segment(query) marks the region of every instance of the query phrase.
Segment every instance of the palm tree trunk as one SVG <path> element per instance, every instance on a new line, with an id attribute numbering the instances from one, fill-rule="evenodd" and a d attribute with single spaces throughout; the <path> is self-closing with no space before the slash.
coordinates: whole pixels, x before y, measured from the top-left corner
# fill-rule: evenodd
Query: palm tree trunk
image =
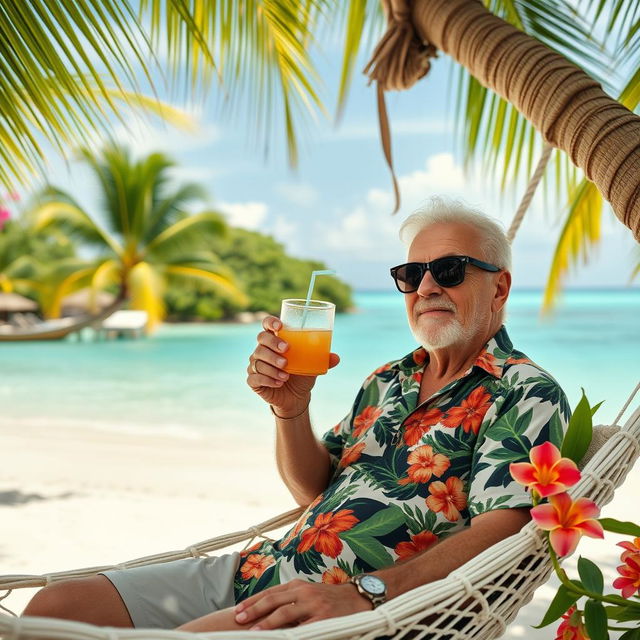
<path id="1" fill-rule="evenodd" d="M 640 118 L 605 94 L 598 83 L 566 59 L 486 10 L 479 0 L 413 0 L 411 4 L 412 22 L 420 38 L 448 54 L 467 69 L 478 81 L 510 102 L 537 128 L 548 143 L 563 150 L 610 202 L 616 215 L 633 233 L 636 240 L 640 241 Z"/>

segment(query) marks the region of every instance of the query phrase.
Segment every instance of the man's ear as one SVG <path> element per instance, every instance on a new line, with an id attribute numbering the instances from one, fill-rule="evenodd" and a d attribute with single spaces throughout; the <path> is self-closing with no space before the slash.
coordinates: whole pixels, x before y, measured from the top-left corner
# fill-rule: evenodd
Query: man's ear
<path id="1" fill-rule="evenodd" d="M 506 303 L 510 291 L 512 279 L 510 272 L 502 270 L 497 275 L 495 292 L 491 308 L 493 312 L 497 312 L 501 310 Z"/>

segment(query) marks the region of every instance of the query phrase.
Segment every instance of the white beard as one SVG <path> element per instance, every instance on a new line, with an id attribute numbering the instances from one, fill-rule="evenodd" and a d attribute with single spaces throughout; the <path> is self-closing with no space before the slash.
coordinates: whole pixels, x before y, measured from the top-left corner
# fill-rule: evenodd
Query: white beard
<path id="1" fill-rule="evenodd" d="M 462 345 L 471 342 L 478 331 L 487 321 L 487 314 L 478 309 L 469 323 L 464 327 L 459 318 L 454 315 L 437 324 L 430 322 L 430 326 L 410 326 L 411 332 L 415 339 L 427 352 L 452 346 L 457 344 Z M 456 314 L 458 310 L 452 301 L 445 302 L 441 301 L 429 303 L 425 302 L 417 308 L 414 306 L 414 311 L 421 312 L 429 308 L 448 308 Z"/>

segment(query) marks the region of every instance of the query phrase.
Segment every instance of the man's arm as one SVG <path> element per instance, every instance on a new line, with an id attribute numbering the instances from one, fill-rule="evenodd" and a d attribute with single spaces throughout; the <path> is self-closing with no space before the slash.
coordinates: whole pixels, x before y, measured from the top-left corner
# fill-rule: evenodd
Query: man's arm
<path id="1" fill-rule="evenodd" d="M 311 427 L 308 409 L 316 377 L 287 374 L 285 370 L 288 344 L 275 334 L 283 326 L 278 318 L 270 316 L 263 320 L 263 330 L 257 337 L 258 344 L 249 359 L 247 383 L 271 408 L 276 417 L 276 462 L 279 473 L 298 505 L 306 506 L 326 488 L 330 479 L 331 463 L 328 451 L 316 438 Z M 331 353 L 329 367 L 338 365 L 339 356 Z"/>
<path id="2" fill-rule="evenodd" d="M 518 532 L 530 519 L 529 508 L 492 510 L 472 518 L 471 526 L 445 539 L 433 547 L 393 566 L 373 572 L 385 581 L 390 599 L 414 588 L 445 577 L 469 560 L 499 541 Z M 332 585 L 295 580 L 266 590 L 249 598 L 236 606 L 236 622 L 243 625 L 259 620 L 259 629 L 272 629 L 294 624 L 304 624 L 332 617 L 347 615 L 371 609 L 371 605 L 352 584 Z"/>
<path id="3" fill-rule="evenodd" d="M 471 526 L 455 534 L 448 537 L 429 549 L 389 568 L 374 572 L 387 583 L 387 596 L 391 598 L 418 586 L 444 578 L 463 564 L 494 544 L 518 532 L 530 519 L 530 508 L 525 508 L 493 510 L 479 515 L 471 519 Z"/>
<path id="4" fill-rule="evenodd" d="M 331 470 L 331 464 L 329 454 L 326 448 L 318 441 L 313 433 L 307 408 L 299 417 L 288 419 L 283 419 L 276 417 L 276 463 L 280 475 L 296 502 L 302 506 L 306 506 L 328 487 Z"/>

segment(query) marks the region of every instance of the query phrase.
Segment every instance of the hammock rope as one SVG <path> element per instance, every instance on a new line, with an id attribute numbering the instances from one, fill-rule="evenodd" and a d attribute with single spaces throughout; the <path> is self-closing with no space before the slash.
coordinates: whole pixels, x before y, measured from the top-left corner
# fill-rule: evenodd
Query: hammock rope
<path id="1" fill-rule="evenodd" d="M 524 195 L 513 219 L 510 227 L 507 233 L 507 240 L 512 243 L 528 209 L 534 196 L 540 181 L 543 175 L 551 156 L 553 149 L 551 145 L 545 144 L 543 150 L 541 157 L 535 170 L 530 180 Z"/>
<path id="2" fill-rule="evenodd" d="M 427 584 L 400 595 L 375 610 L 340 618 L 332 618 L 318 623 L 269 632 L 269 638 L 286 640 L 372 640 L 384 635 L 430 640 L 489 640 L 502 635 L 521 607 L 531 600 L 534 590 L 548 579 L 551 570 L 545 543 L 539 530 L 530 522 L 519 533 L 500 542 L 474 558 L 442 580 Z M 623 427 L 609 428 L 602 445 L 585 464 L 581 480 L 569 493 L 574 496 L 585 496 L 602 506 L 611 500 L 615 488 L 620 486 L 640 453 L 640 408 L 638 408 Z M 197 637 L 228 638 L 227 632 L 194 635 L 190 633 L 155 629 L 114 629 L 63 620 L 30 617 L 18 618 L 0 614 L 0 637 L 16 640 L 32 640 L 36 638 L 70 640 L 193 640 Z M 219 549 L 252 538 L 257 529 L 263 534 L 295 521 L 305 509 L 298 508 L 244 531 L 217 537 L 188 547 L 203 552 Z M 0 590 L 9 590 L 19 588 L 41 586 L 46 583 L 97 574 L 107 567 L 94 567 L 42 576 L 0 576 Z M 146 557 L 119 564 L 124 568 L 188 557 L 185 551 Z M 259 632 L 238 632 L 233 634 L 249 640 L 265 637 Z M 639 383 L 625 404 L 626 408 L 640 387 Z M 466 596 L 460 597 L 461 587 Z M 595 426 L 594 433 L 603 428 Z"/>
<path id="3" fill-rule="evenodd" d="M 629 397 L 621 409 L 619 413 L 613 423 L 614 425 L 618 424 L 622 417 L 640 389 L 640 380 L 637 385 L 630 395 Z M 638 453 L 640 454 L 640 443 L 637 444 L 639 449 Z"/>

